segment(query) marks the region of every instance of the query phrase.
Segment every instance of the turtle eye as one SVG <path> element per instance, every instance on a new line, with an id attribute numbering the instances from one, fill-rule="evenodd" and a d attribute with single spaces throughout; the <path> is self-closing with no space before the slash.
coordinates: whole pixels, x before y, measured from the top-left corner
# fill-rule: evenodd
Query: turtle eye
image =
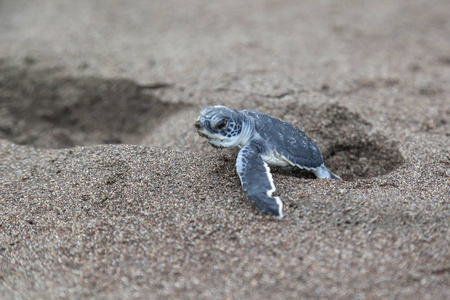
<path id="1" fill-rule="evenodd" d="M 229 119 L 227 118 L 225 118 L 223 119 L 216 124 L 215 128 L 217 128 L 219 130 L 223 130 L 227 127 Z"/>

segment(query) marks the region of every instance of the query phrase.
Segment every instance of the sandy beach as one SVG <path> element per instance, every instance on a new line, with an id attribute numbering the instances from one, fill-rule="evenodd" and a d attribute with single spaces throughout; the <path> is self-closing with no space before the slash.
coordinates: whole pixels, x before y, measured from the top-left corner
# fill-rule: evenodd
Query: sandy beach
<path id="1" fill-rule="evenodd" d="M 380 1 L 197 1 L 57 1 L 0 0 L 0 299 L 450 299 L 450 2 L 444 0 Z M 202 107 L 221 104 L 237 109 L 254 109 L 285 120 L 306 132 L 320 147 L 327 167 L 345 181 L 315 179 L 311 172 L 271 168 L 276 190 L 284 205 L 284 219 L 277 220 L 260 212 L 243 191 L 234 165 L 238 149 L 214 149 L 192 127 Z"/>

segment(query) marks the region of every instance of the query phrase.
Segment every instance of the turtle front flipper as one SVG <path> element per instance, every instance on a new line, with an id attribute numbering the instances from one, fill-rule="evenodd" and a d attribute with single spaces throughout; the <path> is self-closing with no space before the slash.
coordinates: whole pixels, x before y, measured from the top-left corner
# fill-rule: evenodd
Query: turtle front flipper
<path id="1" fill-rule="evenodd" d="M 249 197 L 257 206 L 264 213 L 272 215 L 280 219 L 282 218 L 282 203 L 279 197 L 273 197 L 271 196 L 275 189 L 269 167 L 262 159 L 261 154 L 264 149 L 263 145 L 257 141 L 254 141 L 241 149 L 238 155 L 236 165 L 237 171 L 243 188 L 247 193 Z"/>

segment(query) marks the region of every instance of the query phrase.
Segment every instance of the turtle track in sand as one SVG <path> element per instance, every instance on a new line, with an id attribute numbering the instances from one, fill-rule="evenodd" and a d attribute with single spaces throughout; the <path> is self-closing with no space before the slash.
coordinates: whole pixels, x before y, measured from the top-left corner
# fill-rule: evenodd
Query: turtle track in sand
<path id="1" fill-rule="evenodd" d="M 2 61 L 0 67 L 0 137 L 22 145 L 28 145 L 39 148 L 65 148 L 83 145 L 128 143 L 165 148 L 175 148 L 192 152 L 209 154 L 218 152 L 199 138 L 191 127 L 195 113 L 202 108 L 186 104 L 166 102 L 152 94 L 152 89 L 167 88 L 164 84 L 141 86 L 133 81 L 125 79 L 109 79 L 93 77 L 81 77 L 77 78 L 56 76 L 56 70 L 35 70 L 27 66 L 13 66 Z M 328 168 L 346 180 L 375 177 L 389 173 L 400 167 L 405 162 L 397 144 L 379 132 L 371 133 L 372 126 L 359 115 L 338 104 L 314 105 L 300 105 L 294 103 L 282 109 L 265 106 L 257 110 L 273 115 L 291 123 L 303 130 L 318 143 Z M 297 175 L 303 177 L 312 175 L 300 171 Z"/>

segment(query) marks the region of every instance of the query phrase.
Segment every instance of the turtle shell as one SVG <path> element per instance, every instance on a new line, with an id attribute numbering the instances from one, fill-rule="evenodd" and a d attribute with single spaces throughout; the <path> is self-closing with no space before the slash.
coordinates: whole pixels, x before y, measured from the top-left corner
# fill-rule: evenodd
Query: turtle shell
<path id="1" fill-rule="evenodd" d="M 313 169 L 319 167 L 324 163 L 323 158 L 316 143 L 301 130 L 288 123 L 276 118 L 263 113 L 251 110 L 245 110 L 240 112 L 254 118 L 255 130 L 267 144 L 268 148 L 275 151 L 289 161 L 291 165 L 306 169 Z"/>

